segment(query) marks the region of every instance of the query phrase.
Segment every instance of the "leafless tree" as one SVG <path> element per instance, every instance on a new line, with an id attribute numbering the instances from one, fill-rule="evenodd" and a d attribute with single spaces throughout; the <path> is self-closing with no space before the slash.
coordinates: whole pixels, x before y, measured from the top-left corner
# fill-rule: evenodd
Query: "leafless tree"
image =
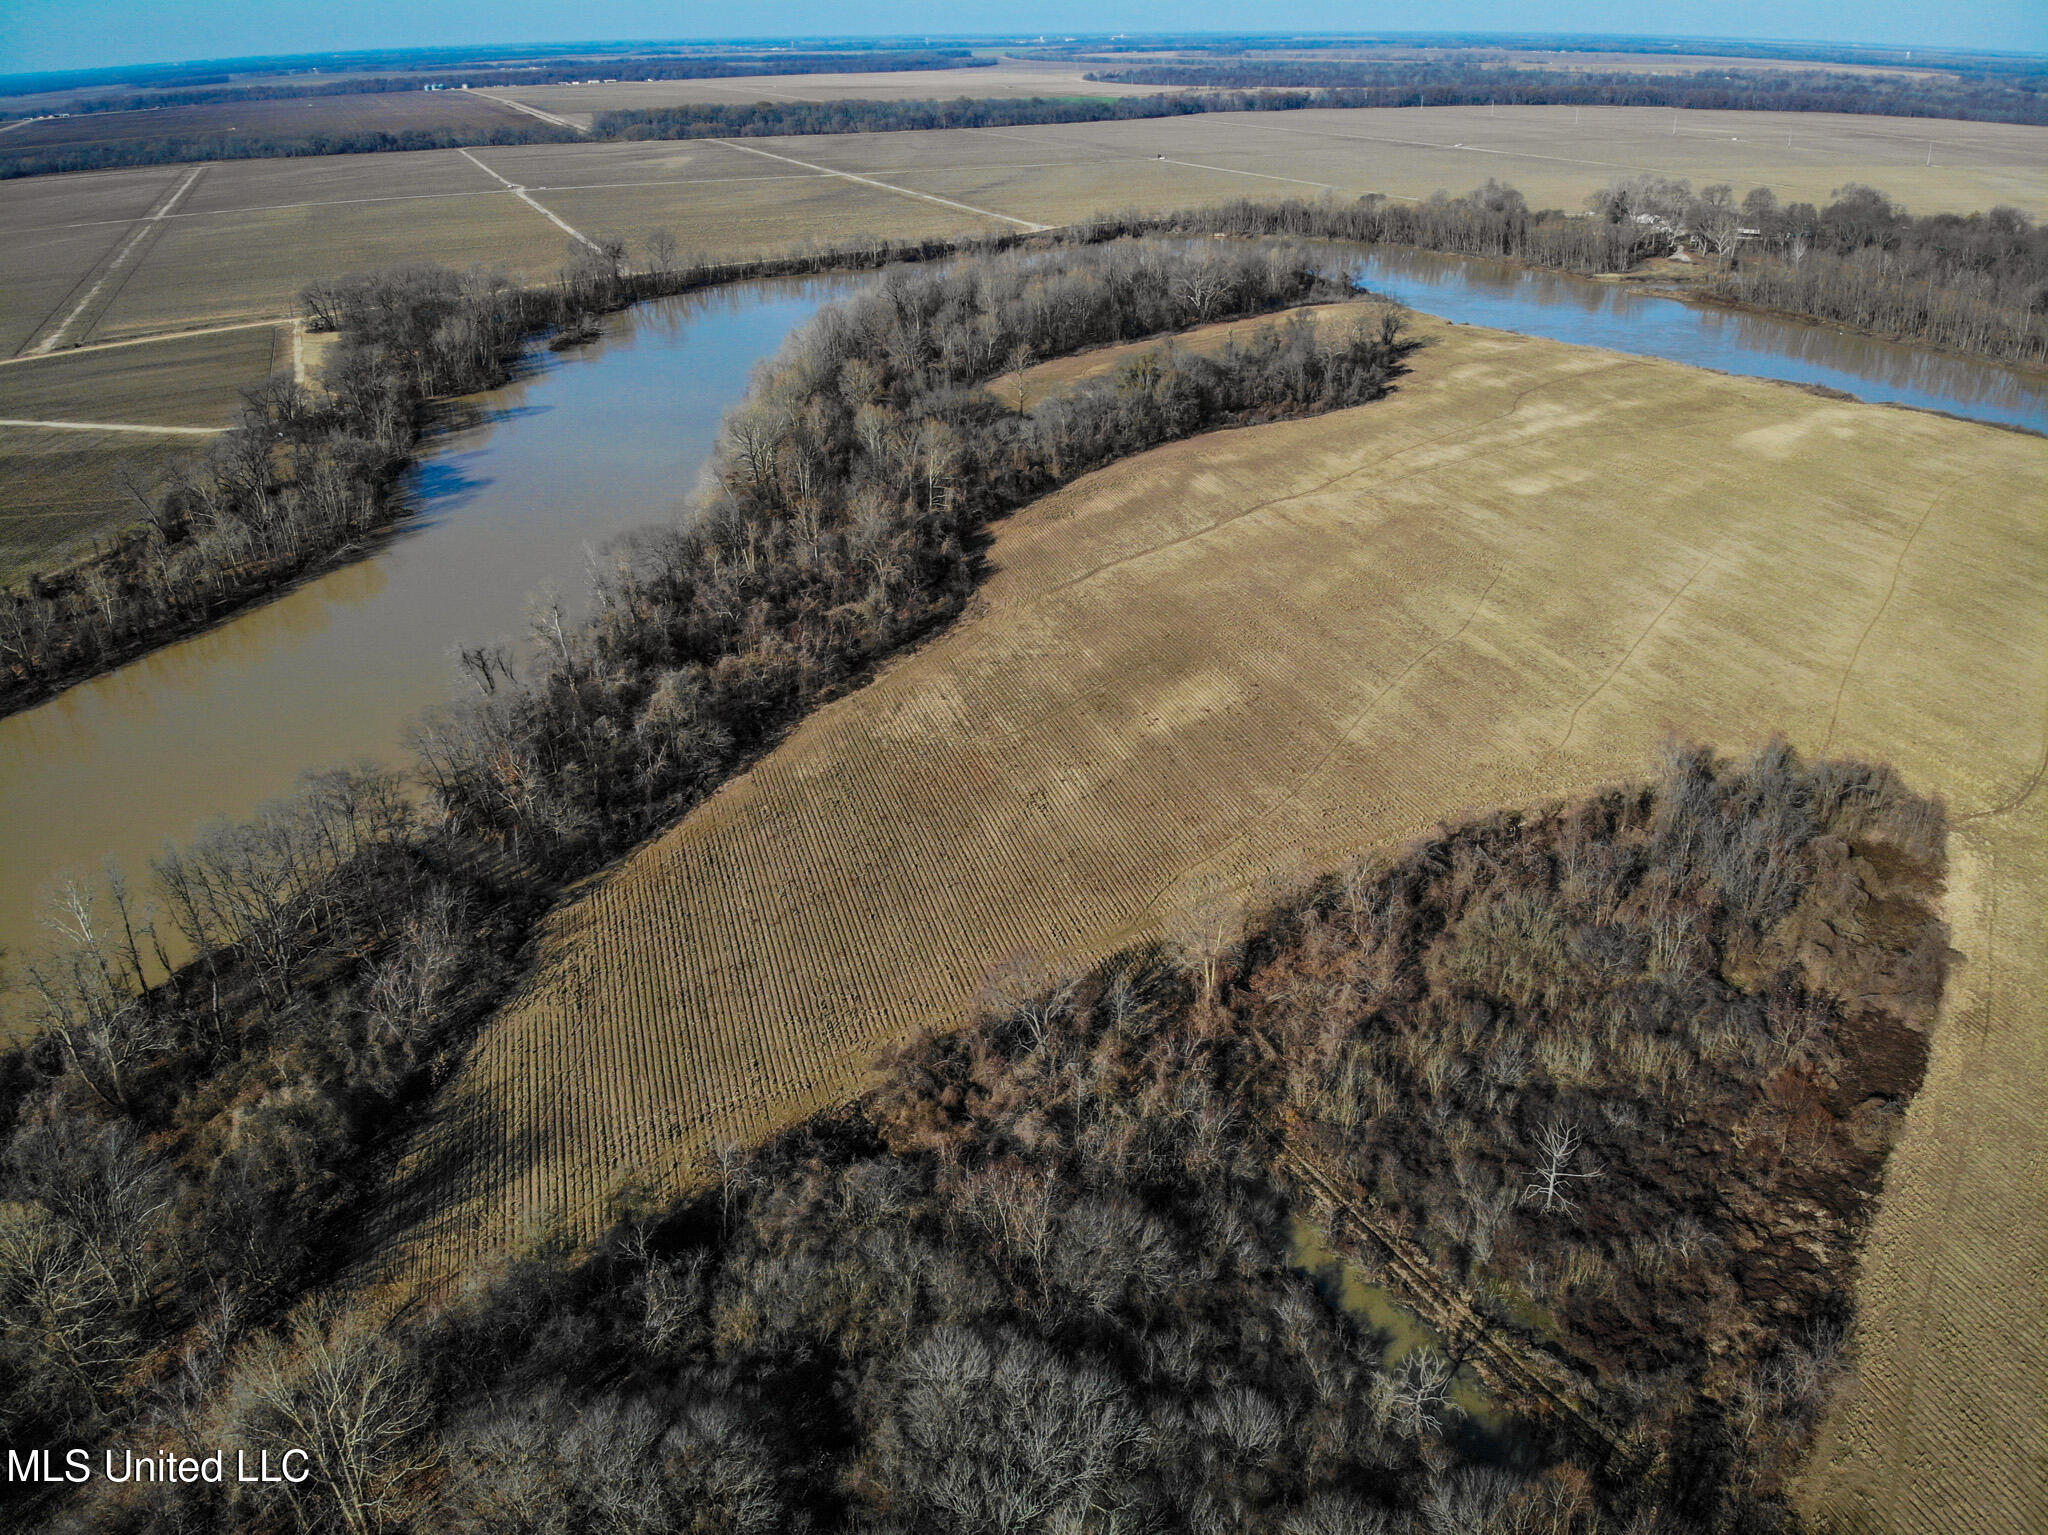
<path id="1" fill-rule="evenodd" d="M 224 1414 L 230 1439 L 254 1452 L 268 1451 L 274 1467 L 290 1449 L 310 1456 L 312 1475 L 300 1483 L 275 1483 L 256 1494 L 283 1502 L 301 1530 L 337 1526 L 351 1535 L 374 1535 L 398 1525 L 412 1485 L 434 1462 L 423 1435 L 432 1418 L 431 1404 L 398 1345 L 359 1314 L 332 1319 L 303 1318 L 286 1336 L 264 1336 L 238 1361 L 225 1391 Z"/>
<path id="2" fill-rule="evenodd" d="M 1455 1371 L 1450 1362 L 1434 1349 L 1424 1346 L 1412 1350 L 1402 1362 L 1399 1375 L 1393 1383 L 1393 1401 L 1396 1413 L 1411 1434 L 1417 1437 L 1440 1430 L 1449 1401 L 1449 1392 Z"/>
<path id="3" fill-rule="evenodd" d="M 677 238 L 672 230 L 658 229 L 649 234 L 643 243 L 650 269 L 661 276 L 670 275 L 675 270 L 678 246 Z"/>
<path id="4" fill-rule="evenodd" d="M 1602 1169 L 1575 1170 L 1572 1165 L 1583 1138 L 1579 1129 L 1562 1120 L 1553 1120 L 1541 1134 L 1540 1143 L 1543 1159 L 1522 1196 L 1524 1202 L 1537 1202 L 1544 1213 L 1574 1210 L 1576 1206 L 1568 1191 L 1574 1184 L 1601 1177 Z"/>

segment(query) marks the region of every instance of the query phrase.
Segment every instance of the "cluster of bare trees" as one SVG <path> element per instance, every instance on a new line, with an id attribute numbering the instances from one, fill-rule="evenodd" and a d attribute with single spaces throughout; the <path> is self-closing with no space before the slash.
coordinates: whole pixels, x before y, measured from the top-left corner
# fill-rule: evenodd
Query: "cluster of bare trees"
<path id="1" fill-rule="evenodd" d="M 194 1370 L 279 1313 L 348 1249 L 343 1220 L 376 1180 L 363 1152 L 430 1078 L 432 1057 L 495 994 L 519 896 L 481 869 L 473 854 L 421 827 L 395 773 L 364 768 L 311 776 L 294 798 L 243 824 L 221 824 L 160 859 L 143 889 L 117 878 L 67 884 L 52 906 L 53 947 L 22 964 L 36 1038 L 9 1054 L 0 1087 L 0 1426 L 17 1442 L 88 1441 L 126 1419 L 150 1383 L 167 1391 L 165 1344 L 185 1336 L 184 1365 Z"/>
<path id="2" fill-rule="evenodd" d="M 1421 1535 L 1446 1528 L 1558 1535 L 1784 1528 L 1783 1491 L 1843 1360 L 1847 1246 L 1883 1160 L 1865 1095 L 1911 1092 L 1857 1060 L 1837 995 L 1854 995 L 1862 1029 L 1922 1020 L 1940 991 L 1942 813 L 1879 768 L 1799 761 L 1778 744 L 1735 764 L 1674 744 L 1655 783 L 1461 826 L 1322 880 L 1258 913 L 1119 954 L 1088 971 L 1001 977 L 964 1028 L 902 1046 L 868 1097 L 753 1150 L 727 1146 L 704 1170 L 701 1194 L 623 1224 L 587 1262 L 545 1251 L 444 1312 L 389 1325 L 313 1312 L 239 1343 L 232 1284 L 194 1304 L 172 1278 L 199 1234 L 168 1213 L 190 1191 L 125 1125 L 17 1112 L 0 1223 L 0 1289 L 13 1431 L 90 1433 L 176 1308 L 192 1336 L 177 1383 L 149 1393 L 133 1433 L 161 1445 L 308 1451 L 318 1474 L 304 1485 L 94 1488 L 79 1517 L 121 1530 L 563 1531 L 1202 1528 Z M 1475 1296 L 1486 1326 L 1535 1330 L 1607 1383 L 1603 1409 L 1641 1452 L 1621 1464 L 1529 1424 L 1509 1471 L 1475 1461 L 1452 1390 L 1461 1344 L 1386 1364 L 1387 1339 L 1320 1293 L 1288 1238 L 1296 1161 L 1303 1153 L 1372 1202 L 1374 1217 Z M 379 842 L 376 786 L 327 794 L 290 841 L 345 870 Z M 350 945 L 386 955 L 348 996 L 412 995 L 424 976 L 463 968 L 357 934 Z M 1852 918 L 1873 897 L 1889 903 L 1881 932 Z"/>
<path id="3" fill-rule="evenodd" d="M 1674 742 L 1654 786 L 1446 831 L 1391 861 L 1357 867 L 1279 917 L 1237 983 L 1288 1065 L 1287 1104 L 1328 1165 L 1343 1167 L 1388 1223 L 1461 1278 L 1504 1323 L 1542 1307 L 1556 1340 L 1630 1387 L 1625 1412 L 1658 1443 L 1711 1439 L 1752 1475 L 1742 1495 L 1774 1496 L 1812 1418 L 1811 1397 L 1769 1392 L 1810 1329 L 1832 1327 L 1851 1310 L 1845 1280 L 1862 1227 L 1852 1189 L 1874 1190 L 1892 1123 L 1875 1102 L 1909 1095 L 1947 967 L 1946 931 L 1934 913 L 1942 863 L 1943 813 L 1882 770 L 1846 762 L 1803 763 L 1779 742 L 1736 764 Z M 1880 939 L 1854 915 L 1873 896 L 1896 902 L 1901 926 Z M 1903 1048 L 1879 1086 L 1865 1057 L 1878 1037 Z"/>
<path id="4" fill-rule="evenodd" d="M 1496 257 L 1586 274 L 1629 270 L 1648 258 L 1688 250 L 1714 258 L 1715 274 L 1700 290 L 1708 296 L 2003 360 L 2037 364 L 2048 358 L 2048 231 L 2008 206 L 1977 214 L 1912 217 L 1879 191 L 1854 184 L 1838 190 L 1828 205 L 1780 204 L 1768 188 L 1753 189 L 1739 200 L 1727 183 L 1695 190 L 1686 180 L 1645 173 L 1619 180 L 1589 198 L 1587 212 L 1531 211 L 1519 191 L 1493 180 L 1461 199 L 1440 194 L 1422 203 L 1398 203 L 1374 196 L 1349 204 L 1295 200 L 1236 203 L 1163 215 L 1134 213 L 1097 220 L 1101 228 L 1126 233 L 1177 231 L 1393 244 L 1464 255 Z"/>
<path id="5" fill-rule="evenodd" d="M 1944 214 L 1913 217 L 1877 189 L 1853 184 L 1837 190 L 1829 205 L 1780 204 L 1768 188 L 1753 189 L 1741 203 L 1742 236 L 1729 253 L 1732 261 L 1710 289 L 1718 297 L 1989 357 L 2037 365 L 2048 361 L 2048 230 L 2010 206 L 1968 215 Z"/>
<path id="6" fill-rule="evenodd" d="M 612 237 L 570 247 L 568 263 L 553 284 L 518 288 L 497 272 L 414 266 L 310 285 L 300 299 L 312 329 L 339 332 L 340 344 L 314 389 L 280 376 L 246 393 L 241 423 L 158 488 L 133 490 L 142 523 L 105 553 L 0 592 L 0 712 L 11 712 L 69 684 L 248 606 L 322 564 L 360 552 L 407 511 L 396 484 L 444 399 L 506 382 L 533 337 L 551 334 L 588 338 L 592 317 L 639 299 L 739 280 L 932 259 L 977 242 L 856 239 L 750 261 L 717 263 L 679 256 L 673 236 L 657 231 L 630 266 L 625 242 Z"/>
<path id="7" fill-rule="evenodd" d="M 1131 214 L 1100 222 L 1133 233 L 1154 230 L 1400 245 L 1457 254 L 1509 259 L 1586 274 L 1627 269 L 1651 249 L 1656 237 L 1636 224 L 1595 220 L 1552 210 L 1532 211 L 1520 191 L 1491 179 L 1482 187 L 1457 199 L 1441 193 L 1422 203 L 1395 202 L 1375 193 L 1350 203 L 1296 199 L 1261 201 L 1245 200 L 1160 215 Z"/>
<path id="8" fill-rule="evenodd" d="M 429 778 L 496 770 L 450 731 L 569 769 L 577 758 L 659 790 L 611 812 L 593 838 L 482 812 L 455 792 L 424 816 L 395 773 L 367 768 L 311 775 L 292 799 L 165 854 L 140 892 L 117 878 L 62 893 L 50 953 L 26 961 L 42 1032 L 0 1060 L 0 1142 L 17 1148 L 4 1185 L 0 1294 L 13 1362 L 0 1375 L 0 1419 L 38 1426 L 38 1442 L 91 1437 L 141 1403 L 156 1416 L 241 1400 L 255 1422 L 278 1422 L 301 1391 L 346 1398 L 341 1385 L 307 1386 L 270 1353 L 261 1393 L 225 1373 L 241 1339 L 271 1323 L 348 1252 L 378 1167 L 372 1154 L 502 989 L 511 955 L 562 880 L 732 769 L 736 741 L 754 742 L 816 697 L 823 665 L 846 669 L 950 613 L 974 575 L 962 547 L 982 515 L 1116 454 L 1211 422 L 1329 406 L 1382 393 L 1402 351 L 1396 320 L 1344 334 L 1283 322 L 1216 359 L 1149 351 L 1117 377 L 1021 413 L 981 387 L 1031 349 L 1047 355 L 1337 292 L 1290 252 L 1082 244 L 888 283 L 869 299 L 827 315 L 732 422 L 712 503 L 695 526 L 649 534 L 607 585 L 592 625 L 540 618 L 549 660 L 524 682 L 483 649 L 466 658 L 484 696 L 477 711 L 422 731 Z M 329 388 L 415 402 L 488 379 L 517 337 L 700 271 L 677 264 L 642 279 L 602 249 L 543 306 L 501 283 L 422 270 L 334 285 L 308 300 L 348 341 Z M 105 1137 L 133 1185 L 165 1196 L 123 1203 L 114 1241 L 73 1221 L 54 1183 L 29 1175 L 50 1136 Z M 376 1529 L 384 1515 L 291 1510 L 347 1529 Z M 389 1477 L 364 1472 L 381 1500 L 411 1482 L 402 1450 Z M 146 1285 L 99 1261 L 115 1249 L 150 1268 Z M 547 859 L 506 858 L 507 828 Z M 833 634 L 856 640 L 844 651 L 805 648 Z M 540 786 L 572 808 L 581 803 L 557 779 Z M 881 261 L 891 248 L 873 243 L 847 259 Z"/>
<path id="9" fill-rule="evenodd" d="M 1319 412 L 1383 394 L 1405 349 L 1395 311 L 1337 335 L 1302 318 L 1269 326 L 1215 358 L 1164 347 L 1136 356 L 1112 378 L 1080 384 L 1022 412 L 988 386 L 1026 360 L 1349 293 L 1298 250 L 1134 241 L 1056 247 L 893 280 L 818 317 L 728 421 L 715 464 L 716 488 L 688 522 L 631 539 L 597 583 L 592 619 L 579 627 L 542 615 L 539 662 L 517 679 L 486 654 L 469 657 L 478 697 L 427 722 L 416 738 L 439 804 L 456 823 L 554 861 L 623 846 L 688 805 L 823 693 L 957 612 L 977 579 L 973 547 L 986 520 L 1114 458 L 1221 424 Z"/>
<path id="10" fill-rule="evenodd" d="M 387 397 L 314 396 L 282 376 L 246 393 L 241 423 L 156 493 L 137 497 L 145 522 L 110 551 L 64 571 L 30 578 L 25 588 L 0 591 L 0 710 L 15 709 L 69 680 L 106 668 L 142 649 L 205 623 L 273 589 L 385 524 L 391 515 L 386 490 L 412 445 L 410 413 Z"/>

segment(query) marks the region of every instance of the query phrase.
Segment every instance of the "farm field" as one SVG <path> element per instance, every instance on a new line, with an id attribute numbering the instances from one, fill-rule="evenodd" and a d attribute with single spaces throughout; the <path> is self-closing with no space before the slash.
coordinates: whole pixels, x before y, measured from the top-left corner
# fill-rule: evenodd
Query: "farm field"
<path id="1" fill-rule="evenodd" d="M 146 488 L 182 456 L 192 452 L 199 438 L 8 428 L 0 432 L 0 587 L 38 570 L 50 570 L 100 537 L 135 521 L 140 513 L 123 487 L 124 474 Z"/>
<path id="2" fill-rule="evenodd" d="M 411 130 L 477 131 L 530 125 L 532 120 L 478 92 L 418 91 L 212 103 L 80 115 L 26 123 L 0 137 L 0 154 L 176 138 L 203 138 L 231 134 L 253 137 L 291 137 L 329 133 L 382 132 L 396 134 Z"/>
<path id="3" fill-rule="evenodd" d="M 1250 196 L 1464 193 L 1493 175 L 1519 186 L 1534 203 L 1572 207 L 1616 177 L 1648 170 L 1819 202 L 1851 180 L 1877 185 L 1919 212 L 2011 206 L 2048 216 L 2048 129 L 1947 121 L 1733 113 L 1675 113 L 1654 109 L 1428 109 L 1212 115 L 1152 122 L 748 140 L 744 149 L 703 141 L 597 143 L 224 163 L 0 182 L 0 352 L 85 343 L 286 314 L 304 282 L 402 260 L 485 263 L 532 281 L 559 268 L 570 238 L 548 213 L 584 233 L 636 236 L 670 227 L 683 249 L 728 255 L 901 228 L 930 233 L 1061 222 L 1123 207 L 1168 207 Z"/>
<path id="4" fill-rule="evenodd" d="M 1862 1380 L 1826 1430 L 1809 1497 L 1899 1530 L 2010 1531 L 2048 1512 L 2034 1395 L 2048 1357 L 2036 1320 L 2047 1300 L 2038 1125 L 2048 1110 L 2048 1020 L 2043 1019 L 2048 802 L 2042 798 L 2048 633 L 2048 446 L 2029 436 L 1667 364 L 1423 320 L 1430 344 L 1391 400 L 1324 419 L 1202 437 L 1116 465 L 1024 511 L 996 530 L 991 577 L 970 617 L 864 689 L 814 715 L 762 764 L 586 890 L 551 924 L 530 982 L 478 1040 L 392 1190 L 383 1273 L 402 1284 L 441 1285 L 544 1230 L 594 1235 L 622 1185 L 674 1188 L 724 1140 L 745 1141 L 855 1091 L 877 1046 L 917 1025 L 957 1019 L 994 970 L 1068 963 L 1177 926 L 1202 903 L 1411 836 L 1463 811 L 1542 800 L 1636 773 L 1666 725 L 1732 749 L 1782 730 L 1804 751 L 1880 756 L 1949 802 L 1955 822 L 1952 920 L 1965 963 L 1897 1153 L 1865 1269 Z"/>
<path id="5" fill-rule="evenodd" d="M 91 537 L 109 535 L 136 520 L 139 512 L 127 482 L 145 490 L 180 457 L 204 449 L 206 439 L 188 429 L 226 427 L 235 421 L 241 390 L 294 363 L 291 328 L 259 326 L 0 362 L 0 421 L 92 422 L 187 429 L 173 432 L 83 431 L 0 424 L 0 584 L 57 563 Z"/>
<path id="6" fill-rule="evenodd" d="M 68 351 L 0 363 L 0 418 L 111 422 L 191 427 L 225 427 L 235 423 L 240 404 L 240 391 L 293 364 L 293 340 L 290 326 L 258 326 L 206 332 L 131 345 Z"/>
<path id="7" fill-rule="evenodd" d="M 1085 71 L 1107 65 L 1007 60 L 989 67 L 944 70 L 739 77 L 695 80 L 620 81 L 594 85 L 563 84 L 492 88 L 489 94 L 507 97 L 544 110 L 586 129 L 598 111 L 645 110 L 687 104 L 746 104 L 764 100 L 821 102 L 854 99 L 882 100 L 952 98 L 1107 97 L 1158 93 L 1160 87 L 1086 81 Z"/>

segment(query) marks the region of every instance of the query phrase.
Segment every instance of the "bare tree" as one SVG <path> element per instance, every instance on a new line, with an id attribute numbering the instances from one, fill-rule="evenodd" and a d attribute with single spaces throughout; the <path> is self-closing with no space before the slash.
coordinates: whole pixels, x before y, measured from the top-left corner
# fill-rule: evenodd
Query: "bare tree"
<path id="1" fill-rule="evenodd" d="M 1418 1437 L 1439 1430 L 1449 1401 L 1450 1386 L 1455 1372 L 1450 1362 L 1433 1348 L 1419 1347 L 1408 1354 L 1402 1363 L 1400 1376 L 1393 1386 L 1393 1402 L 1396 1412 L 1412 1434 Z"/>
<path id="2" fill-rule="evenodd" d="M 666 276 L 675 271 L 678 246 L 677 239 L 673 231 L 666 229 L 657 229 L 649 234 L 643 243 L 650 268 L 659 275 Z"/>
<path id="3" fill-rule="evenodd" d="M 1567 1191 L 1573 1184 L 1601 1177 L 1603 1171 L 1596 1167 L 1585 1171 L 1573 1170 L 1572 1163 L 1584 1137 L 1577 1128 L 1561 1120 L 1554 1120 L 1541 1134 L 1540 1143 L 1545 1158 L 1521 1196 L 1525 1202 L 1539 1202 L 1543 1212 L 1570 1211 L 1577 1207 Z"/>
<path id="4" fill-rule="evenodd" d="M 168 1034 L 147 993 L 127 887 L 116 877 L 109 891 L 118 918 L 119 936 L 101 911 L 96 893 L 76 879 L 67 879 L 59 888 L 43 921 L 59 940 L 59 947 L 26 969 L 26 979 L 36 998 L 34 1020 L 60 1042 L 66 1062 L 109 1107 L 127 1110 L 131 1069 L 168 1045 Z"/>
<path id="5" fill-rule="evenodd" d="M 254 1451 L 268 1451 L 277 1467 L 288 1450 L 309 1458 L 311 1475 L 302 1481 L 273 1483 L 258 1492 L 285 1503 L 297 1528 L 337 1526 L 353 1535 L 373 1535 L 397 1525 L 411 1484 L 431 1467 L 433 1456 L 423 1438 L 432 1418 L 431 1402 L 397 1343 L 358 1315 L 332 1320 L 301 1319 L 289 1337 L 265 1336 L 241 1361 L 227 1387 L 225 1413 L 230 1439 Z"/>

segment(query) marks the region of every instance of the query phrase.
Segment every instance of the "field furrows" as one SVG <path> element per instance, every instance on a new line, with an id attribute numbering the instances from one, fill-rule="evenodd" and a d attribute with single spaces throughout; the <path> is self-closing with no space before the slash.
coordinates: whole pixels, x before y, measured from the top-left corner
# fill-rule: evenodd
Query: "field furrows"
<path id="1" fill-rule="evenodd" d="M 947 1024 L 1012 961 L 1056 967 L 1177 927 L 1205 900 L 1411 835 L 1469 809 L 1531 802 L 1635 773 L 1665 725 L 1732 747 L 1782 729 L 1800 746 L 1886 757 L 1958 814 L 1960 990 L 1896 1160 L 1867 1265 L 1864 1384 L 1830 1428 L 1813 1498 L 1875 1510 L 1882 1527 L 1994 1530 L 2041 1509 L 2038 1314 L 2047 1302 L 2038 1125 L 2048 1110 L 2041 994 L 2048 884 L 2042 722 L 2048 714 L 2048 445 L 2023 435 L 1561 345 L 1424 322 L 1431 341 L 1392 400 L 1326 419 L 1214 435 L 1114 465 L 1000 525 L 972 616 L 861 691 L 818 712 L 762 764 L 593 885 L 550 927 L 533 981 L 481 1038 L 407 1165 L 415 1226 L 387 1234 L 391 1275 L 436 1287 L 545 1224 L 587 1239 L 626 1177 L 673 1190 L 725 1140 L 760 1135 L 857 1089 L 875 1048 L 919 1024 Z"/>

